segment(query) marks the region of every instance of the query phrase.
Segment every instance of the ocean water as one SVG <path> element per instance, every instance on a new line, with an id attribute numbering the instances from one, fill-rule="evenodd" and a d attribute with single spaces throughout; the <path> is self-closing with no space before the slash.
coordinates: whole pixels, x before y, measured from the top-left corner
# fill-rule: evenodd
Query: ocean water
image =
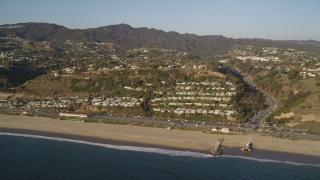
<path id="1" fill-rule="evenodd" d="M 158 179 L 263 179 L 320 179 L 320 162 L 316 165 L 263 159 L 259 159 L 247 157 L 225 156 L 213 157 L 207 154 L 194 152 L 168 150 L 152 148 L 113 145 L 93 143 L 82 141 L 31 135 L 22 135 L 10 133 L 0 133 L 0 179 L 8 180 L 11 179 L 113 179 L 117 180 L 136 179 L 145 179 L 149 180 Z"/>

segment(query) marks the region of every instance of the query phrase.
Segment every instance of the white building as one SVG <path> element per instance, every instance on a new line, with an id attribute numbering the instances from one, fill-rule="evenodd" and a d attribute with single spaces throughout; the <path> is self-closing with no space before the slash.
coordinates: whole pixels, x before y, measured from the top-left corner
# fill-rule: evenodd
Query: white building
<path id="1" fill-rule="evenodd" d="M 222 133 L 230 133 L 230 132 L 229 128 L 223 128 L 219 131 Z"/>

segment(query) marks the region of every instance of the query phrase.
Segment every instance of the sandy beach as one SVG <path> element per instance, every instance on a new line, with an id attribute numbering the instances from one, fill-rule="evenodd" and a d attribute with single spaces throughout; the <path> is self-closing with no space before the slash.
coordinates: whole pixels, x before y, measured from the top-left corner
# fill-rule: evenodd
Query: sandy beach
<path id="1" fill-rule="evenodd" d="M 199 151 L 209 151 L 215 143 L 218 138 L 225 138 L 223 145 L 230 148 L 237 147 L 241 147 L 250 140 L 254 145 L 255 149 L 299 154 L 316 156 L 320 157 L 320 142 L 316 141 L 282 139 L 262 136 L 258 135 L 230 135 L 208 134 L 198 131 L 176 130 L 170 130 L 158 128 L 143 127 L 128 125 L 118 125 L 98 123 L 84 123 L 76 121 L 54 119 L 39 117 L 0 115 L 0 129 L 10 129 L 36 131 L 40 132 L 61 134 L 67 137 L 74 136 L 78 136 L 90 138 L 103 139 L 116 142 L 118 141 L 127 144 L 134 143 L 148 145 L 155 147 L 165 147 L 190 150 Z"/>

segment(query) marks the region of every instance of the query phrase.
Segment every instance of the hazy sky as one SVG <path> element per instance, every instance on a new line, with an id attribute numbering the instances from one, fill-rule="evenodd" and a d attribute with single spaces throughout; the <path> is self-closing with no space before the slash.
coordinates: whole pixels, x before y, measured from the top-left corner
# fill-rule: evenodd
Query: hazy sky
<path id="1" fill-rule="evenodd" d="M 160 29 L 166 31 L 176 31 L 180 33 L 192 33 L 200 35 L 221 35 L 234 38 L 261 38 L 283 40 L 291 39 L 300 40 L 310 40 L 308 39 L 320 40 L 320 0 L 211 0 L 0 0 L 0 24 L 8 24 L 24 22 L 46 22 L 58 24 L 70 28 L 92 28 L 116 24 L 125 23 L 135 27 L 146 27 Z"/>

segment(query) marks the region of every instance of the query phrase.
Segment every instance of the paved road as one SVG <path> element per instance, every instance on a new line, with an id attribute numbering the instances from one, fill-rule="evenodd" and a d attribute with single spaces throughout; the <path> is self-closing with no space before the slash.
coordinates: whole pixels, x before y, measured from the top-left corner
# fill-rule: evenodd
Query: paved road
<path id="1" fill-rule="evenodd" d="M 260 111 L 259 112 L 259 113 L 250 119 L 250 124 L 258 126 L 264 124 L 264 120 L 272 113 L 274 112 L 277 106 L 276 100 L 270 95 L 267 93 L 255 87 L 255 86 L 252 79 L 248 76 L 241 75 L 243 76 L 243 78 L 244 82 L 251 86 L 256 88 L 257 89 L 261 92 L 263 93 L 265 100 L 265 104 L 266 108 Z"/>
<path id="2" fill-rule="evenodd" d="M 237 129 L 234 124 L 222 123 L 204 123 L 196 121 L 190 121 L 171 119 L 142 118 L 138 117 L 128 117 L 109 115 L 93 115 L 90 119 L 96 120 L 101 122 L 105 121 L 106 122 L 115 122 L 135 124 L 142 125 L 155 126 L 170 127 L 178 129 L 186 128 L 202 130 L 209 130 L 213 127 L 226 127 L 232 129 Z M 257 129 L 253 129 L 247 133 L 261 133 L 266 135 L 273 136 L 281 135 L 286 138 L 315 140 L 320 141 L 320 133 L 306 133 L 300 130 L 294 130 L 284 129 L 280 130 L 273 128 L 275 130 L 271 130 L 268 132 L 261 132 Z M 38 109 L 30 109 L 22 107 L 17 107 L 7 108 L 1 107 L 0 112 L 5 113 L 15 113 L 20 114 L 27 111 L 36 115 L 45 116 L 59 117 L 59 113 L 44 109 L 36 110 Z"/>
<path id="3" fill-rule="evenodd" d="M 202 129 L 210 129 L 213 127 L 227 127 L 232 129 L 236 128 L 234 124 L 226 123 L 220 123 L 202 122 L 189 120 L 175 119 L 164 119 L 154 118 L 125 116 L 105 115 L 94 115 L 89 118 L 99 121 L 106 122 L 114 122 L 125 123 L 154 126 L 159 126 L 177 128 L 177 129 L 181 128 Z"/>
<path id="4" fill-rule="evenodd" d="M 90 120 L 95 120 L 101 122 L 112 123 L 127 124 L 125 123 L 133 124 L 151 126 L 171 127 L 172 128 L 181 129 L 186 128 L 191 129 L 208 130 L 214 127 L 226 127 L 232 129 L 237 128 L 236 125 L 228 123 L 220 123 L 202 122 L 190 120 L 174 119 L 165 119 L 153 118 L 134 116 L 125 116 L 105 114 L 97 114 L 90 116 Z M 5 107 L 1 107 L 0 112 L 5 113 L 11 113 L 22 114 L 27 111 L 32 114 L 39 116 L 48 116 L 60 118 L 59 113 L 51 110 L 45 109 L 40 109 L 21 107 L 10 107 L 12 108 Z"/>
<path id="5" fill-rule="evenodd" d="M 248 124 L 254 126 L 254 129 L 259 128 L 259 126 L 264 124 L 264 120 L 273 112 L 274 112 L 277 106 L 276 100 L 270 95 L 267 93 L 257 88 L 256 87 L 253 81 L 250 77 L 243 74 L 236 68 L 231 68 L 232 72 L 236 75 L 243 79 L 243 80 L 246 84 L 255 88 L 261 92 L 262 93 L 263 93 L 265 100 L 265 104 L 266 108 L 260 111 L 251 118 L 249 119 Z"/>

